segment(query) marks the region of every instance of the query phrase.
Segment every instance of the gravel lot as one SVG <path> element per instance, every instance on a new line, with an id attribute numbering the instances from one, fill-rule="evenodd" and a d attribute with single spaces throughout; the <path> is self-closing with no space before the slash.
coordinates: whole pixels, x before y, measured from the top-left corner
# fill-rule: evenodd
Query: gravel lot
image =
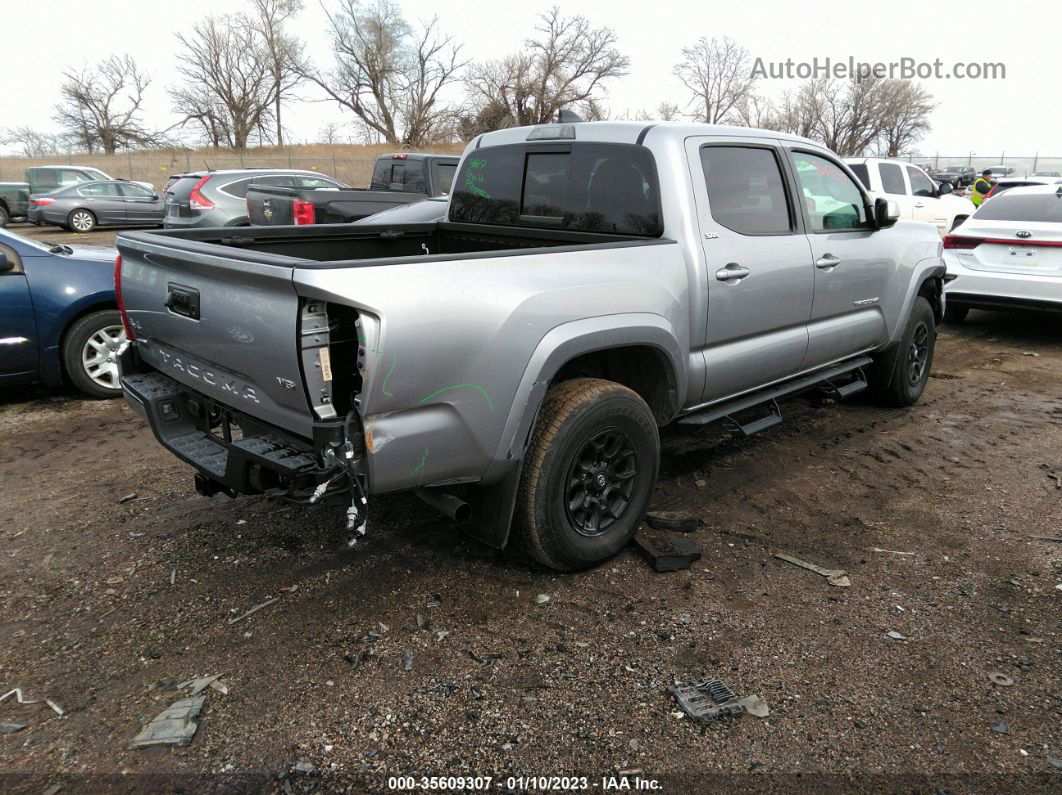
<path id="1" fill-rule="evenodd" d="M 748 441 L 667 431 L 656 509 L 694 512 L 706 524 L 692 536 L 705 555 L 687 571 L 657 574 L 632 550 L 590 573 L 558 576 L 475 544 L 411 496 L 375 499 L 368 541 L 348 551 L 340 508 L 295 508 L 261 498 L 196 497 L 190 469 L 164 451 L 126 405 L 35 389 L 0 392 L 0 691 L 20 686 L 25 699 L 53 699 L 68 715 L 61 719 L 45 704 L 0 703 L 0 722 L 27 724 L 20 732 L 0 735 L 0 790 L 37 792 L 61 782 L 64 791 L 197 789 L 196 775 L 229 775 L 218 789 L 387 791 L 389 775 L 494 775 L 494 792 L 508 775 L 587 775 L 591 791 L 621 767 L 638 767 L 665 791 L 843 789 L 855 790 L 1060 791 L 1062 756 L 1062 493 L 1051 473 L 1062 473 L 1062 331 L 1056 319 L 972 312 L 966 324 L 943 329 L 926 399 L 911 411 L 885 410 L 855 399 L 838 405 L 799 399 L 782 405 L 788 422 Z M 228 694 L 209 688 L 198 732 L 188 748 L 125 749 L 142 724 L 185 695 L 174 683 L 219 673 Z M 665 692 L 669 683 L 712 677 L 723 679 L 739 695 L 760 694 L 772 711 L 765 720 L 744 716 L 702 724 L 683 718 Z M 782 551 L 849 574 L 851 588 L 832 587 L 823 578 L 772 556 Z M 32 236 L 71 242 L 70 234 L 32 228 Z M 107 243 L 114 233 L 100 232 L 76 242 Z M 272 598 L 277 600 L 235 623 L 230 620 Z"/>

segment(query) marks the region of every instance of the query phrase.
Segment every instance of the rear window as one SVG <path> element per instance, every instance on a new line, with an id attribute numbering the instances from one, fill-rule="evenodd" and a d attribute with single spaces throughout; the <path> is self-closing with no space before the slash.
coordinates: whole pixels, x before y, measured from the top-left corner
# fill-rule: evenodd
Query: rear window
<path id="1" fill-rule="evenodd" d="M 396 159 L 392 158 L 377 160 L 369 189 L 378 190 L 387 190 L 403 192 L 423 193 L 427 192 L 424 167 L 426 161 L 419 159 Z"/>
<path id="2" fill-rule="evenodd" d="M 866 164 L 849 164 L 849 167 L 852 171 L 862 183 L 867 190 L 872 190 L 869 178 L 868 168 Z"/>
<path id="3" fill-rule="evenodd" d="M 883 191 L 888 194 L 897 195 L 906 195 L 907 192 L 903 178 L 902 171 L 899 165 L 887 163 L 879 163 L 878 168 L 882 183 Z"/>
<path id="4" fill-rule="evenodd" d="M 187 198 L 190 194 L 192 189 L 201 177 L 193 176 L 182 176 L 170 182 L 166 188 L 166 193 L 182 199 Z"/>
<path id="5" fill-rule="evenodd" d="M 455 180 L 449 216 L 450 220 L 481 224 L 552 228 L 655 237 L 662 233 L 657 174 L 651 153 L 644 147 L 627 144 L 574 143 L 570 144 L 518 144 L 484 148 L 472 152 L 463 162 Z"/>
<path id="6" fill-rule="evenodd" d="M 456 172 L 457 167 L 457 163 L 438 163 L 437 170 L 440 184 L 439 188 L 441 193 L 446 194 L 450 193 Z"/>
<path id="7" fill-rule="evenodd" d="M 1008 194 L 996 196 L 986 202 L 974 213 L 973 218 L 980 220 L 1030 222 L 1062 223 L 1062 196 L 1056 193 Z"/>

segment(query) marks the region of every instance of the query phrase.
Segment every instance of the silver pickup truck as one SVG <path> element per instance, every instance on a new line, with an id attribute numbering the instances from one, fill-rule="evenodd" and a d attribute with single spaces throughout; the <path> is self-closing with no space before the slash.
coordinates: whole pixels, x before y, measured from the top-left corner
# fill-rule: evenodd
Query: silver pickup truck
<path id="1" fill-rule="evenodd" d="M 164 446 L 194 467 L 200 494 L 269 493 L 297 502 L 342 501 L 356 538 L 373 495 L 411 489 L 485 542 L 502 548 L 514 537 L 537 561 L 559 570 L 586 568 L 610 558 L 629 542 L 648 505 L 658 470 L 659 427 L 675 421 L 697 426 L 720 421 L 747 435 L 780 421 L 779 398 L 816 389 L 839 398 L 867 388 L 893 407 L 914 404 L 926 385 L 943 308 L 941 242 L 932 225 L 899 220 L 896 204 L 868 194 L 839 158 L 809 140 L 758 130 L 701 125 L 602 122 L 546 125 L 487 133 L 470 142 L 461 160 L 445 220 L 436 223 L 210 229 L 120 233 L 116 281 L 130 345 L 120 356 L 124 392 Z"/>

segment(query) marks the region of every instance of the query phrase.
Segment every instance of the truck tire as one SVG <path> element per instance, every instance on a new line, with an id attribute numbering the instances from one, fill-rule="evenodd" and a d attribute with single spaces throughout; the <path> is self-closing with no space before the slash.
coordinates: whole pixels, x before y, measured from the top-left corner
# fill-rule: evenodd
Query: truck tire
<path id="1" fill-rule="evenodd" d="M 118 310 L 100 310 L 89 314 L 76 321 L 65 333 L 61 351 L 65 372 L 75 387 L 92 397 L 103 398 L 119 397 L 122 392 L 118 379 L 116 348 L 126 339 Z"/>
<path id="2" fill-rule="evenodd" d="M 614 556 L 630 542 L 648 506 L 658 472 L 660 443 L 656 422 L 648 405 L 633 391 L 612 381 L 580 377 L 552 387 L 543 402 L 524 464 L 513 526 L 527 554 L 539 563 L 559 571 L 574 571 L 595 566 Z"/>
<path id="3" fill-rule="evenodd" d="M 10 214 L 7 209 L 7 207 L 0 203 L 0 228 L 6 227 L 9 222 L 11 218 Z"/>
<path id="4" fill-rule="evenodd" d="M 870 378 L 870 393 L 886 405 L 897 407 L 908 407 L 918 402 L 926 386 L 932 365 L 936 336 L 934 313 L 927 299 L 922 296 L 917 296 L 910 312 L 900 341 L 876 362 Z"/>
<path id="5" fill-rule="evenodd" d="M 947 302 L 945 309 L 944 320 L 949 323 L 962 323 L 968 314 L 969 310 L 969 306 L 958 305 Z"/>
<path id="6" fill-rule="evenodd" d="M 66 227 L 76 232 L 80 232 L 85 233 L 93 231 L 97 224 L 97 220 L 94 214 L 89 210 L 82 208 L 78 208 L 71 212 L 68 217 Z"/>

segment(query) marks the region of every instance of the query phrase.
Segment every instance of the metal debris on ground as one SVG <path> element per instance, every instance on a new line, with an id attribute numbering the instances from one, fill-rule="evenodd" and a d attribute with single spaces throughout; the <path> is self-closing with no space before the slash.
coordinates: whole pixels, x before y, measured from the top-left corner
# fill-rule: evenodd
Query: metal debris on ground
<path id="1" fill-rule="evenodd" d="M 11 722 L 7 722 L 0 724 L 0 733 L 7 734 L 11 734 L 16 733 L 26 728 L 26 724 L 15 723 Z"/>
<path id="2" fill-rule="evenodd" d="M 658 530 L 665 530 L 686 533 L 692 532 L 704 525 L 703 521 L 698 517 L 688 513 L 669 511 L 653 511 L 647 513 L 645 517 L 646 523 L 651 527 Z"/>
<path id="3" fill-rule="evenodd" d="M 183 689 L 191 687 L 191 695 L 196 696 L 208 687 L 212 686 L 216 681 L 220 679 L 220 675 L 212 675 L 189 680 L 178 684 L 176 689 Z"/>
<path id="4" fill-rule="evenodd" d="M 410 650 L 405 650 L 403 657 L 403 663 L 402 663 L 404 671 L 412 671 L 413 667 L 413 652 Z"/>
<path id="5" fill-rule="evenodd" d="M 1009 728 L 1005 722 L 1001 720 L 997 720 L 990 727 L 993 732 L 1001 734 L 1009 734 Z"/>
<path id="6" fill-rule="evenodd" d="M 634 543 L 657 572 L 675 571 L 688 569 L 691 564 L 702 557 L 702 550 L 684 537 L 648 533 L 643 530 L 639 530 L 634 539 Z"/>
<path id="7" fill-rule="evenodd" d="M 1014 684 L 1014 680 L 1010 677 L 1000 672 L 993 672 L 989 674 L 989 679 L 994 683 L 1001 686 L 1008 687 L 1012 686 Z"/>
<path id="8" fill-rule="evenodd" d="M 1047 476 L 1055 481 L 1056 489 L 1062 489 L 1062 472 L 1050 472 Z"/>
<path id="9" fill-rule="evenodd" d="M 1062 542 L 1062 537 L 1055 536 L 1037 535 L 1031 535 L 1026 537 L 1027 539 L 1044 541 L 1055 542 Z"/>
<path id="10" fill-rule="evenodd" d="M 869 551 L 877 553 L 885 553 L 903 556 L 912 556 L 917 553 L 912 552 L 900 551 L 881 548 L 875 547 L 870 547 Z"/>
<path id="11" fill-rule="evenodd" d="M 818 574 L 824 577 L 830 585 L 840 587 L 849 587 L 851 584 L 845 570 L 835 569 L 828 569 L 790 555 L 783 553 L 774 553 L 774 557 L 790 563 Z"/>
<path id="12" fill-rule="evenodd" d="M 134 492 L 123 496 L 118 499 L 118 504 L 124 504 L 132 501 L 137 499 L 138 494 Z"/>
<path id="13" fill-rule="evenodd" d="M 13 688 L 0 697 L 0 704 L 9 697 L 13 695 L 15 696 L 17 703 L 27 705 L 40 703 L 43 700 L 37 699 L 32 700 L 24 698 L 21 688 Z M 46 698 L 43 701 L 61 718 L 66 717 L 68 713 L 55 702 L 50 699 Z"/>
<path id="14" fill-rule="evenodd" d="M 279 597 L 272 597 L 261 603 L 254 606 L 246 612 L 235 617 L 231 617 L 227 620 L 229 624 L 234 624 L 250 616 L 259 610 L 276 602 L 279 601 Z"/>
<path id="15" fill-rule="evenodd" d="M 675 698 L 683 712 L 691 718 L 706 721 L 726 715 L 750 714 L 756 717 L 767 717 L 770 713 L 767 704 L 756 694 L 739 699 L 733 691 L 721 681 L 716 679 L 710 679 L 699 683 L 687 683 L 677 682 L 668 688 L 668 692 Z"/>
<path id="16" fill-rule="evenodd" d="M 907 640 L 908 638 L 897 631 L 893 630 L 889 630 L 886 634 L 890 639 L 897 640 Z"/>
<path id="17" fill-rule="evenodd" d="M 176 701 L 147 724 L 139 734 L 129 742 L 127 748 L 134 749 L 157 745 L 178 746 L 188 746 L 192 741 L 198 727 L 198 722 L 206 696 L 200 695 Z"/>
<path id="18" fill-rule="evenodd" d="M 543 605 L 549 602 L 551 598 L 548 594 L 540 593 L 535 598 L 535 603 L 539 605 Z"/>

